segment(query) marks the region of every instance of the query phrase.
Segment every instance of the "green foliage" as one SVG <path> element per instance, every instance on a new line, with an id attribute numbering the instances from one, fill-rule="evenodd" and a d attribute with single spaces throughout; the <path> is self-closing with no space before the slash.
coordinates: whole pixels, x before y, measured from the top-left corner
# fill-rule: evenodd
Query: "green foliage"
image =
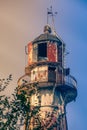
<path id="1" fill-rule="evenodd" d="M 38 91 L 36 86 L 37 84 L 30 85 L 26 86 L 25 83 L 23 86 L 19 88 L 17 87 L 15 90 L 14 94 L 12 94 L 12 101 L 10 98 L 3 95 L 4 96 L 0 96 L 0 130 L 20 130 L 20 126 L 24 125 L 26 122 L 27 126 L 29 125 L 29 121 L 31 117 L 32 113 L 33 115 L 37 113 L 39 109 L 34 111 L 35 110 L 31 111 L 30 106 L 30 99 L 31 95 Z M 0 79 L 1 84 L 0 85 L 0 92 L 4 91 L 6 87 L 6 85 L 7 87 L 12 79 L 12 75 L 8 75 L 10 76 L 5 80 L 6 79 Z M 19 91 L 20 89 L 20 94 L 18 93 Z M 26 130 L 27 130 L 28 127 L 26 127 Z M 24 88 L 26 89 L 23 89 Z"/>

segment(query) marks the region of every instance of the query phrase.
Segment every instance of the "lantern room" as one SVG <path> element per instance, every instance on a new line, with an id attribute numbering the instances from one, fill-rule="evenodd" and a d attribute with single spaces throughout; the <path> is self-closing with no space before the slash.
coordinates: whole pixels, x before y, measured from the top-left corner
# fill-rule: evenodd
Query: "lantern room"
<path id="1" fill-rule="evenodd" d="M 35 41 L 33 41 L 28 44 L 28 65 L 30 65 L 37 62 L 43 62 L 41 61 L 50 62 L 62 62 L 62 44 L 61 42 L 56 35 L 53 35 L 51 30 L 50 26 L 46 25 L 44 28 L 44 34 L 42 34 L 35 39 L 33 40 Z"/>

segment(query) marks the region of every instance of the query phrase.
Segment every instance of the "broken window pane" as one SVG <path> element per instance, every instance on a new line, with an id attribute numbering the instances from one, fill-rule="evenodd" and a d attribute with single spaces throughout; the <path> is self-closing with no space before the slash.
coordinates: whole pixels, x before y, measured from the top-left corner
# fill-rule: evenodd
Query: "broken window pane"
<path id="1" fill-rule="evenodd" d="M 38 45 L 38 60 L 47 60 L 47 43 L 41 43 L 39 44 Z"/>

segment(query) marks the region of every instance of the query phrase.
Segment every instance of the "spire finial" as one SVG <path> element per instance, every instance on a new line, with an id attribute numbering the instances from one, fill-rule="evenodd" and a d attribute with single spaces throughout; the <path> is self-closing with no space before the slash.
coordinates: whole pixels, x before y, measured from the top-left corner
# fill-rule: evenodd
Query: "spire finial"
<path id="1" fill-rule="evenodd" d="M 51 18 L 51 25 L 53 29 L 55 28 L 54 23 L 54 16 L 57 15 L 57 12 L 53 12 L 52 6 L 49 7 L 51 8 L 47 8 L 47 24 L 49 24 L 50 20 L 49 22 L 49 18 Z"/>

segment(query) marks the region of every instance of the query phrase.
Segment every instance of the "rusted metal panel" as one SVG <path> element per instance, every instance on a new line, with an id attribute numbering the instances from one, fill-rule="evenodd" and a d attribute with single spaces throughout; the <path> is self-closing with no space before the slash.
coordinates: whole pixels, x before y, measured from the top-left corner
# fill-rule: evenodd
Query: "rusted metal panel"
<path id="1" fill-rule="evenodd" d="M 41 67 L 37 67 L 31 71 L 31 82 L 34 81 L 40 81 L 41 82 L 49 80 L 48 79 L 48 72 L 47 74 L 48 70 L 47 72 L 47 66 L 43 66 Z"/>
<path id="2" fill-rule="evenodd" d="M 30 65 L 32 63 L 33 59 L 33 48 L 32 43 L 31 41 L 28 45 L 28 64 Z"/>
<path id="3" fill-rule="evenodd" d="M 48 61 L 53 62 L 57 62 L 57 47 L 56 43 L 54 43 L 50 42 L 49 44 L 48 42 L 47 53 Z"/>
<path id="4" fill-rule="evenodd" d="M 41 101 L 41 106 L 50 105 L 52 105 L 53 99 L 53 95 L 52 90 L 50 90 L 44 89 L 46 90 L 42 90 L 41 93 L 41 99 L 42 103 Z M 44 110 L 44 109 L 43 108 L 43 110 Z"/>
<path id="5" fill-rule="evenodd" d="M 33 62 L 37 62 L 38 50 L 38 46 L 39 45 L 35 44 L 33 46 Z"/>
<path id="6" fill-rule="evenodd" d="M 41 81 L 47 81 L 48 79 L 48 75 L 47 66 L 41 66 L 43 67 L 39 67 L 38 70 L 38 80 Z"/>
<path id="7" fill-rule="evenodd" d="M 37 67 L 35 68 L 31 71 L 31 83 L 33 81 L 37 81 L 38 77 L 37 73 L 38 75 L 37 71 L 38 73 L 38 67 Z"/>

